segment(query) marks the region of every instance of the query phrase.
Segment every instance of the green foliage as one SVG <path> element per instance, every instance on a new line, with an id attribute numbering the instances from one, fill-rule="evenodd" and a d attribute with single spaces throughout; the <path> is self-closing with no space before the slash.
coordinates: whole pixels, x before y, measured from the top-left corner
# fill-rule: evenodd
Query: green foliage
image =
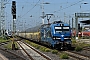
<path id="1" fill-rule="evenodd" d="M 14 43 L 15 45 L 15 49 L 18 49 L 19 48 L 16 42 Z"/>
<path id="2" fill-rule="evenodd" d="M 54 54 L 57 54 L 59 52 L 56 50 L 52 50 L 53 55 Z"/>
<path id="3" fill-rule="evenodd" d="M 75 49 L 75 51 L 81 51 L 83 48 L 79 46 L 78 45 Z"/>
<path id="4" fill-rule="evenodd" d="M 31 42 L 27 40 L 24 40 L 26 43 L 31 44 Z"/>
<path id="5" fill-rule="evenodd" d="M 0 43 L 3 42 L 9 41 L 4 39 L 5 38 L 0 38 Z"/>
<path id="6" fill-rule="evenodd" d="M 85 44 L 84 47 L 90 47 L 90 44 Z"/>
<path id="7" fill-rule="evenodd" d="M 4 46 L 6 48 L 10 50 L 12 49 L 12 45 L 11 47 L 12 42 L 9 42 L 8 44 Z"/>
<path id="8" fill-rule="evenodd" d="M 12 49 L 12 41 L 10 42 L 6 45 L 4 47 L 10 50 Z M 14 42 L 15 46 L 15 49 L 18 49 L 18 46 L 16 42 Z"/>
<path id="9" fill-rule="evenodd" d="M 37 44 L 36 49 L 39 49 L 41 47 L 38 45 Z"/>
<path id="10" fill-rule="evenodd" d="M 75 47 L 76 50 L 80 48 L 86 47 L 90 47 L 90 44 L 86 44 L 88 43 L 77 41 L 76 43 L 76 40 L 72 38 L 72 46 L 75 46 L 76 48 Z M 80 46 L 80 47 L 76 47 L 78 46 Z M 89 36 L 89 38 L 90 38 L 90 37 Z"/>
<path id="11" fill-rule="evenodd" d="M 45 52 L 50 52 L 51 51 L 48 47 L 47 49 L 46 47 Z"/>
<path id="12" fill-rule="evenodd" d="M 46 48 L 41 46 L 40 48 L 41 52 L 42 50 L 44 53 Z"/>
<path id="13" fill-rule="evenodd" d="M 64 53 L 61 53 L 60 56 L 61 59 L 68 59 L 69 57 L 68 58 L 68 54 Z"/>
<path id="14" fill-rule="evenodd" d="M 31 42 L 27 40 L 24 41 L 26 42 L 37 49 L 41 48 L 40 47 L 39 45 Z"/>
<path id="15" fill-rule="evenodd" d="M 76 40 L 72 40 L 72 43 L 76 43 Z"/>
<path id="16" fill-rule="evenodd" d="M 50 52 L 50 49 L 39 45 L 34 43 L 27 40 L 25 41 L 30 44 L 32 46 L 38 49 L 39 49 L 44 52 Z"/>
<path id="17" fill-rule="evenodd" d="M 86 39 L 90 39 L 90 36 L 84 36 L 80 38 Z"/>

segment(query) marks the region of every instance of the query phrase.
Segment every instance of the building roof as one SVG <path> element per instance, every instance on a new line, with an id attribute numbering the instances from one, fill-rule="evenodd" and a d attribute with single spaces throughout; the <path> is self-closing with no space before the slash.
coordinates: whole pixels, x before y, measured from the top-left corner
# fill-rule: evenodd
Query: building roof
<path id="1" fill-rule="evenodd" d="M 83 20 L 85 21 L 80 21 L 80 22 L 85 24 L 83 25 L 87 25 L 90 24 L 90 20 Z"/>

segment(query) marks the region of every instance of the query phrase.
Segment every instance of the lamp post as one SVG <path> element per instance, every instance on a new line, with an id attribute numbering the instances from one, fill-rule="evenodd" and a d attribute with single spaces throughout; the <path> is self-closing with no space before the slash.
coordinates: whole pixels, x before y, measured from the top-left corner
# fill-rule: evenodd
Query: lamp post
<path id="1" fill-rule="evenodd" d="M 81 28 L 82 32 L 82 39 L 83 37 L 83 23 L 82 26 L 82 30 Z M 86 2 L 82 3 L 81 4 L 89 4 Z M 82 7 L 80 4 L 80 10 Z M 81 11 L 82 13 L 82 10 Z M 83 21 L 83 18 L 82 19 Z"/>
<path id="2" fill-rule="evenodd" d="M 80 4 L 80 10 L 82 7 L 81 5 L 84 4 L 84 5 L 89 3 L 85 2 Z M 82 13 L 82 10 L 81 11 Z"/>
<path id="3" fill-rule="evenodd" d="M 24 24 L 25 30 L 25 39 L 26 37 L 26 19 Z"/>

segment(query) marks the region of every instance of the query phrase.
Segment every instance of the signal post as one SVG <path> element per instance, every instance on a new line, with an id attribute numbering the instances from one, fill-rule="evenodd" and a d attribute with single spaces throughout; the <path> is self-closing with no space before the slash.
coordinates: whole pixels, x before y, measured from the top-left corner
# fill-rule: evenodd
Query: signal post
<path id="1" fill-rule="evenodd" d="M 15 50 L 15 45 L 14 40 L 15 38 L 14 37 L 16 30 L 15 26 L 16 28 L 15 24 L 16 16 L 16 1 L 12 1 L 12 9 L 11 7 L 12 11 L 13 21 L 13 33 L 12 46 L 12 50 Z"/>

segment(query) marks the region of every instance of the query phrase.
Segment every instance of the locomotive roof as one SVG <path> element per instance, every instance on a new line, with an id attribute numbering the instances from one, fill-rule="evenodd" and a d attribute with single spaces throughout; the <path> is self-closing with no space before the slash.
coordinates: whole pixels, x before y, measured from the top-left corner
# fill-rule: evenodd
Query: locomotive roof
<path id="1" fill-rule="evenodd" d="M 64 23 L 61 21 L 54 21 L 53 24 L 60 23 Z"/>

